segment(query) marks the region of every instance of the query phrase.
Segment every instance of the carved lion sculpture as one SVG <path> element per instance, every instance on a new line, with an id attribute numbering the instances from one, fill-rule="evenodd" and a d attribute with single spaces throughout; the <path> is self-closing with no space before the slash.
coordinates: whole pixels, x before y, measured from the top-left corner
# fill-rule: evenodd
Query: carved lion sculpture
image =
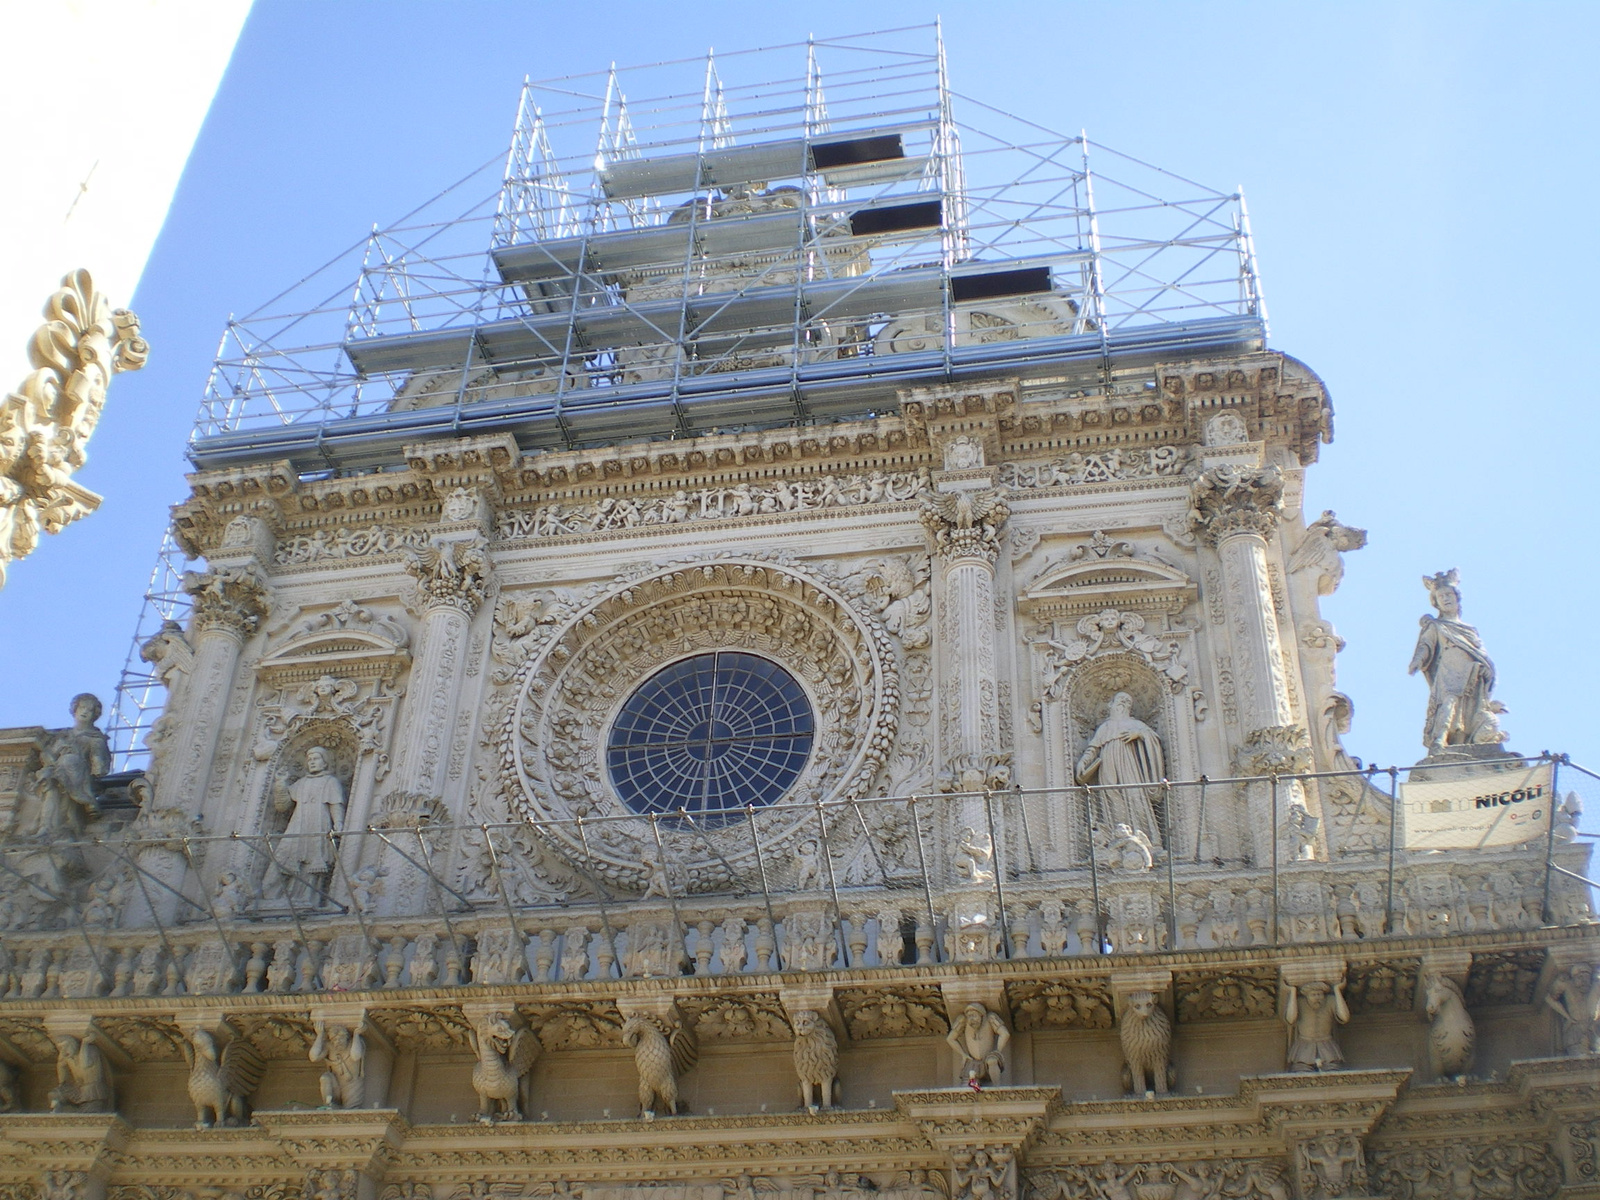
<path id="1" fill-rule="evenodd" d="M 794 1014 L 794 1062 L 800 1085 L 802 1103 L 807 1110 L 814 1112 L 820 1107 L 833 1108 L 837 1102 L 838 1046 L 836 1036 L 821 1013 L 804 1009 Z"/>
<path id="2" fill-rule="evenodd" d="M 668 1033 L 663 1031 L 663 1023 L 649 1016 L 636 1013 L 628 1016 L 621 1030 L 622 1042 L 634 1050 L 638 1075 L 641 1116 L 648 1120 L 656 1117 L 658 1105 L 668 1116 L 677 1113 L 679 1105 L 678 1076 L 692 1068 L 698 1057 L 698 1044 L 691 1030 L 675 1022 Z"/>
<path id="3" fill-rule="evenodd" d="M 1119 1036 L 1125 1060 L 1123 1083 L 1130 1093 L 1141 1094 L 1151 1090 L 1164 1097 L 1175 1083 L 1175 1075 L 1170 1063 L 1172 1028 L 1170 1019 L 1151 991 L 1136 991 L 1128 995 L 1119 1022 Z"/>
<path id="4" fill-rule="evenodd" d="M 1475 1052 L 1475 1029 L 1473 1020 L 1467 1012 L 1461 990 L 1454 980 L 1442 975 L 1429 975 L 1425 981 L 1424 1004 L 1426 1018 L 1430 1021 L 1429 1038 L 1429 1051 L 1431 1066 L 1439 1078 L 1462 1078 L 1472 1069 Z"/>

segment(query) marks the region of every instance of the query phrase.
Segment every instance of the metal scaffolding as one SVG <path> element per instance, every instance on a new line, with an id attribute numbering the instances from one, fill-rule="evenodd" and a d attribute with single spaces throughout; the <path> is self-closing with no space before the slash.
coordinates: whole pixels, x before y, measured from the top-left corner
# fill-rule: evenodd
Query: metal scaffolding
<path id="1" fill-rule="evenodd" d="M 1243 196 L 1194 183 L 1117 152 L 1004 113 L 950 88 L 938 26 L 922 26 L 523 84 L 510 149 L 225 330 L 188 450 L 199 468 L 286 458 L 304 475 L 381 470 L 400 461 L 402 445 L 431 437 L 511 432 L 526 451 L 840 420 L 894 411 L 901 388 L 995 373 L 1094 390 L 1143 385 L 1152 364 L 1181 354 L 1242 352 L 1264 344 L 1266 321 Z M 150 713 L 148 679 L 135 670 L 118 689 L 119 752 L 136 751 Z M 176 592 L 153 590 L 151 619 L 172 617 Z"/>

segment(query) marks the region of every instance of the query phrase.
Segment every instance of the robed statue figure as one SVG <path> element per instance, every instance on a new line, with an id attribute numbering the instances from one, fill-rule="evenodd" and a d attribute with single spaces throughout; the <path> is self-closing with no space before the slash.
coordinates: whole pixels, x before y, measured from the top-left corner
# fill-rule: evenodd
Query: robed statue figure
<path id="1" fill-rule="evenodd" d="M 304 897 L 318 904 L 325 898 L 334 859 L 333 835 L 341 831 L 345 821 L 346 797 L 344 786 L 332 769 L 331 755 L 323 746 L 313 746 L 305 753 L 306 772 L 279 796 L 275 806 L 280 811 L 289 810 L 288 824 L 274 846 L 274 856 L 281 876 L 280 885 L 284 895 Z"/>
<path id="2" fill-rule="evenodd" d="M 1438 616 L 1425 615 L 1420 619 L 1421 629 L 1408 674 L 1421 671 L 1430 685 L 1423 740 L 1431 756 L 1452 747 L 1498 747 L 1507 736 L 1498 726 L 1497 715 L 1506 709 L 1491 697 L 1496 672 L 1476 629 L 1461 620 L 1461 600 L 1456 569 L 1423 578 Z"/>
<path id="3" fill-rule="evenodd" d="M 1107 825 L 1123 824 L 1146 834 L 1153 849 L 1161 849 L 1160 832 L 1149 793 L 1151 786 L 1158 785 L 1165 777 L 1164 755 L 1159 737 L 1152 727 L 1132 716 L 1132 698 L 1127 692 L 1117 692 L 1110 701 L 1107 718 L 1097 727 L 1077 765 L 1077 782 L 1086 785 L 1104 785 L 1106 790 L 1097 793 Z"/>

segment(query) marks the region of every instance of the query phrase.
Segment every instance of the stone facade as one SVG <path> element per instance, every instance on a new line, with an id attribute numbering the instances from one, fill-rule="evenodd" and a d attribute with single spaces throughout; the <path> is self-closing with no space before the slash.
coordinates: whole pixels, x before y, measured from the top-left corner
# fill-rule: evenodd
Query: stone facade
<path id="1" fill-rule="evenodd" d="M 0 730 L 0 808 L 6 832 L 0 979 L 0 1186 L 19 1199 L 463 1200 L 579 1196 L 587 1200 L 1028 1200 L 1599 1195 L 1598 933 L 1584 889 L 1546 870 L 1545 840 L 1427 855 L 1398 848 L 1388 791 L 1342 749 L 1351 703 L 1335 689 L 1336 633 L 1317 611 L 1362 532 L 1301 511 L 1303 476 L 1333 427 L 1326 388 L 1295 359 L 1262 350 L 1186 357 L 1065 382 L 1005 376 L 904 389 L 895 412 L 825 425 L 532 453 L 507 434 L 422 441 L 384 471 L 306 476 L 275 460 L 198 472 L 173 516 L 178 537 L 206 568 L 185 578 L 194 614 L 144 647 L 169 696 L 147 771 L 111 795 L 93 728 Z M 622 704 L 666 667 L 706 653 L 744 654 L 783 668 L 810 705 L 809 750 L 778 804 L 693 816 L 629 806 L 607 754 Z M 1501 745 L 1456 754 L 1488 776 L 1506 766 Z M 1556 860 L 1582 871 L 1585 851 L 1563 839 Z"/>

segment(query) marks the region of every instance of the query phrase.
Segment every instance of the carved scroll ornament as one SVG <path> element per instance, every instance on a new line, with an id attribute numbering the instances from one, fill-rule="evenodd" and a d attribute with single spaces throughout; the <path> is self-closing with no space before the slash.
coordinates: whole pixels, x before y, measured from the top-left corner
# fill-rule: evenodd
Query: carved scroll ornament
<path id="1" fill-rule="evenodd" d="M 37 545 L 40 529 L 53 533 L 96 510 L 101 498 L 71 479 L 86 460 L 86 445 L 99 420 L 112 375 L 142 368 L 148 355 L 148 345 L 140 336 L 137 316 L 125 309 L 112 310 L 85 269 L 64 276 L 61 287 L 45 305 L 46 322 L 36 330 L 27 350 L 34 371 L 0 405 L 0 587 L 4 584 L 7 563 L 28 556 Z"/>

